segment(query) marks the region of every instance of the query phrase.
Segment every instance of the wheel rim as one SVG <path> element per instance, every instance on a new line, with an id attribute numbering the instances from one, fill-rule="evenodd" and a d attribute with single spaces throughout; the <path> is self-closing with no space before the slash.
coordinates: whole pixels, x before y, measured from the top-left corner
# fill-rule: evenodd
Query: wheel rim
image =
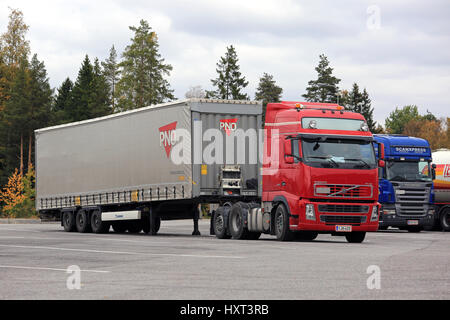
<path id="1" fill-rule="evenodd" d="M 448 211 L 445 215 L 443 221 L 444 219 L 444 223 L 445 227 L 448 227 L 450 224 L 450 214 Z"/>
<path id="2" fill-rule="evenodd" d="M 276 223 L 278 234 L 281 234 L 283 229 L 283 224 L 284 226 L 282 214 L 279 213 L 277 216 L 276 221 Z"/>
<path id="3" fill-rule="evenodd" d="M 223 216 L 220 214 L 216 216 L 216 220 L 215 223 L 216 227 L 216 231 L 219 233 L 223 231 L 224 223 Z"/>
<path id="4" fill-rule="evenodd" d="M 81 227 L 84 226 L 85 221 L 84 216 L 84 214 L 79 214 L 78 222 Z"/>
<path id="5" fill-rule="evenodd" d="M 240 228 L 241 224 L 241 218 L 239 214 L 237 214 L 234 216 L 233 223 L 233 227 L 236 231 L 237 230 Z"/>
<path id="6" fill-rule="evenodd" d="M 96 227 L 98 227 L 100 225 L 100 221 L 99 216 L 98 214 L 94 214 L 93 223 L 95 226 Z"/>
<path id="7" fill-rule="evenodd" d="M 65 214 L 64 222 L 66 226 L 69 226 L 70 224 L 70 218 L 68 213 Z"/>

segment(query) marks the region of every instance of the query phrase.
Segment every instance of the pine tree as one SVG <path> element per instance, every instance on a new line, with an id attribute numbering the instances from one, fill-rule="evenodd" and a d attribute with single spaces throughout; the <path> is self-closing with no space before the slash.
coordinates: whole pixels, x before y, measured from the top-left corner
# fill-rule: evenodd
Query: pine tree
<path id="1" fill-rule="evenodd" d="M 337 97 L 339 90 L 338 85 L 341 80 L 337 78 L 332 75 L 333 69 L 329 66 L 329 62 L 327 57 L 323 53 L 320 57 L 319 65 L 315 69 L 318 75 L 317 80 L 312 80 L 308 82 L 308 86 L 306 89 L 307 93 L 302 95 L 308 102 L 314 102 L 337 103 Z"/>
<path id="2" fill-rule="evenodd" d="M 361 96 L 361 113 L 365 118 L 368 125 L 370 131 L 373 132 L 377 132 L 378 130 L 377 124 L 374 120 L 373 117 L 373 113 L 374 109 L 371 106 L 371 99 L 370 99 L 367 91 L 365 87 Z"/>
<path id="3" fill-rule="evenodd" d="M 255 95 L 255 100 L 261 100 L 263 103 L 263 110 L 262 121 L 264 124 L 267 104 L 273 102 L 281 102 L 281 95 L 283 91 L 282 87 L 277 86 L 275 81 L 273 80 L 273 76 L 266 73 L 264 73 L 259 82 Z"/>
<path id="4" fill-rule="evenodd" d="M 111 113 L 108 88 L 105 77 L 103 76 L 98 59 L 95 58 L 94 65 L 92 65 L 88 56 L 86 55 L 78 74 L 78 76 L 72 90 L 72 107 L 66 111 L 70 121 L 79 121 L 107 115 Z"/>
<path id="5" fill-rule="evenodd" d="M 28 134 L 28 171 L 32 167 L 33 151 L 34 147 L 33 138 L 35 129 L 44 127 L 51 123 L 51 107 L 53 92 L 50 86 L 44 63 L 38 60 L 36 53 L 32 58 L 30 66 L 30 108 L 27 115 L 26 113 Z"/>
<path id="6" fill-rule="evenodd" d="M 173 95 L 173 91 L 170 87 L 169 83 L 164 77 L 169 76 L 173 66 L 165 63 L 159 52 L 158 38 L 156 34 L 145 20 L 141 20 L 139 27 L 130 26 L 130 30 L 134 32 L 134 36 L 131 40 L 131 44 L 126 47 L 122 55 L 123 60 L 119 64 L 121 76 L 116 88 L 117 94 L 117 105 L 119 110 L 127 110 L 144 107 L 150 105 L 156 104 L 175 99 Z"/>
<path id="7" fill-rule="evenodd" d="M 73 98 L 72 91 L 74 85 L 70 78 L 66 78 L 59 88 L 57 90 L 57 94 L 54 102 L 53 109 L 55 124 L 59 124 L 66 123 L 71 121 L 70 114 L 70 109 L 74 106 L 73 102 Z"/>
<path id="8" fill-rule="evenodd" d="M 249 96 L 241 91 L 248 85 L 248 81 L 246 81 L 244 76 L 241 75 L 237 54 L 235 48 L 231 45 L 227 50 L 224 57 L 221 57 L 217 65 L 216 71 L 218 75 L 217 79 L 212 79 L 211 81 L 216 90 L 208 91 L 206 92 L 207 98 L 225 99 L 242 100 L 249 100 Z"/>
<path id="9" fill-rule="evenodd" d="M 91 86 L 92 86 L 91 99 L 89 106 L 89 108 L 91 111 L 91 117 L 99 117 L 107 115 L 113 112 L 112 111 L 110 96 L 110 88 L 107 81 L 105 76 L 101 69 L 98 59 L 95 59 L 93 67 L 93 73 L 94 77 Z"/>
<path id="10" fill-rule="evenodd" d="M 117 60 L 117 53 L 115 49 L 114 44 L 110 50 L 110 54 L 108 58 L 103 62 L 101 64 L 103 68 L 103 74 L 109 86 L 109 99 L 112 105 L 112 108 L 115 112 L 116 106 L 116 86 L 119 79 L 120 73 L 119 66 Z"/>
<path id="11" fill-rule="evenodd" d="M 358 86 L 357 83 L 354 83 L 350 92 L 348 98 L 346 106 L 347 109 L 353 112 L 360 113 L 361 113 L 362 109 L 362 95 Z"/>
<path id="12" fill-rule="evenodd" d="M 28 135 L 28 122 L 27 116 L 31 108 L 30 78 L 28 61 L 23 58 L 11 87 L 10 98 L 7 102 L 3 118 L 9 130 L 8 131 L 10 145 L 8 157 L 9 157 L 8 165 L 10 170 L 17 166 L 15 159 L 19 153 L 19 173 L 22 175 L 24 171 L 24 137 Z M 18 150 L 16 146 L 20 146 Z"/>

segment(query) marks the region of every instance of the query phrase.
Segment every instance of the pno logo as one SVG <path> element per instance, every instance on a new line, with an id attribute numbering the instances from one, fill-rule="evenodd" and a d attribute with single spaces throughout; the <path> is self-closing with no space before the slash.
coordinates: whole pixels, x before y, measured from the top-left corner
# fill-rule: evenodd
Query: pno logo
<path id="1" fill-rule="evenodd" d="M 164 146 L 167 157 L 168 157 L 169 159 L 172 146 L 174 145 L 176 141 L 176 137 L 175 133 L 177 123 L 176 121 L 174 122 L 159 128 L 160 136 L 160 146 Z"/>
<path id="2" fill-rule="evenodd" d="M 235 131 L 237 128 L 237 123 L 238 119 L 236 118 L 232 118 L 234 119 L 226 119 L 220 120 L 220 129 L 226 130 L 225 131 L 228 136 L 230 136 L 231 132 L 231 131 Z"/>

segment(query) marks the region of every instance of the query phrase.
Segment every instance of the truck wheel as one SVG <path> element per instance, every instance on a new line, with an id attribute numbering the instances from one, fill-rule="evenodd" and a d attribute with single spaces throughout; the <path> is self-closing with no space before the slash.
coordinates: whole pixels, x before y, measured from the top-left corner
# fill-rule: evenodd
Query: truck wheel
<path id="1" fill-rule="evenodd" d="M 63 223 L 64 231 L 68 232 L 72 232 L 76 231 L 76 226 L 74 214 L 71 212 L 64 212 L 63 215 Z"/>
<path id="2" fill-rule="evenodd" d="M 312 241 L 317 238 L 318 234 L 318 232 L 310 231 L 299 231 L 294 233 L 293 232 L 295 240 L 306 241 Z"/>
<path id="3" fill-rule="evenodd" d="M 275 214 L 275 234 L 277 238 L 277 240 L 284 241 L 289 241 L 293 239 L 293 232 L 290 231 L 289 226 L 289 218 L 287 210 L 284 205 L 285 204 L 280 204 L 277 208 Z"/>
<path id="4" fill-rule="evenodd" d="M 96 210 L 92 212 L 91 217 L 91 227 L 93 232 L 96 233 L 105 233 L 109 232 L 110 224 L 101 220 L 101 212 L 97 210 Z"/>
<path id="5" fill-rule="evenodd" d="M 233 239 L 241 239 L 239 240 L 247 239 L 248 234 L 248 230 L 246 228 L 244 224 L 244 220 L 243 211 L 240 203 L 235 203 L 232 207 L 230 211 L 229 218 L 229 228 L 231 235 Z"/>
<path id="6" fill-rule="evenodd" d="M 346 239 L 349 243 L 361 243 L 363 242 L 365 238 L 366 232 L 352 232 L 350 233 L 345 235 Z"/>
<path id="7" fill-rule="evenodd" d="M 213 231 L 217 238 L 222 239 L 228 239 L 232 237 L 227 233 L 227 227 L 225 223 L 225 218 L 223 213 L 223 209 L 221 210 L 219 209 L 214 213 L 213 218 Z"/>
<path id="8" fill-rule="evenodd" d="M 112 223 L 112 227 L 114 231 L 114 232 L 118 233 L 122 233 L 126 232 L 127 228 L 127 226 L 125 222 L 123 221 L 117 221 Z"/>
<path id="9" fill-rule="evenodd" d="M 79 210 L 76 215 L 76 228 L 78 232 L 83 233 L 87 233 L 91 231 L 90 223 L 89 218 L 88 212 L 84 210 Z"/>
<path id="10" fill-rule="evenodd" d="M 142 222 L 143 232 L 147 234 L 150 233 L 151 229 L 150 231 L 151 226 L 150 223 L 150 218 L 147 218 Z M 161 222 L 161 218 L 160 217 L 156 217 L 155 220 L 155 234 L 159 231 Z"/>
<path id="11" fill-rule="evenodd" d="M 450 209 L 445 209 L 440 215 L 440 222 L 441 226 L 444 231 L 450 231 Z"/>
<path id="12" fill-rule="evenodd" d="M 143 227 L 143 225 L 141 221 L 139 220 L 133 220 L 126 223 L 128 224 L 128 228 L 127 228 L 129 233 L 139 233 L 142 231 Z"/>

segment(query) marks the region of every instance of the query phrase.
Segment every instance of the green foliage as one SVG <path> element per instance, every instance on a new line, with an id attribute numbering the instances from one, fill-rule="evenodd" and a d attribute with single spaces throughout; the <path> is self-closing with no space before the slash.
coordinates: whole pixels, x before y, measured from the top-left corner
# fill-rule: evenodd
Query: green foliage
<path id="1" fill-rule="evenodd" d="M 103 62 L 101 64 L 103 68 L 103 75 L 109 87 L 108 94 L 109 92 L 109 99 L 112 105 L 112 108 L 115 112 L 116 106 L 116 86 L 119 79 L 120 73 L 119 66 L 117 60 L 117 53 L 113 45 L 110 50 L 110 54 L 108 58 Z"/>
<path id="2" fill-rule="evenodd" d="M 266 73 L 264 73 L 259 82 L 255 95 L 255 100 L 261 100 L 263 103 L 263 114 L 262 118 L 264 124 L 267 105 L 268 103 L 277 102 L 281 102 L 281 95 L 283 91 L 282 87 L 277 86 L 275 80 L 273 80 L 273 76 Z"/>
<path id="3" fill-rule="evenodd" d="M 159 47 L 157 35 L 152 30 L 147 21 L 141 19 L 139 27 L 128 27 L 134 32 L 134 36 L 131 40 L 131 44 L 126 47 L 122 55 L 123 60 L 119 64 L 121 74 L 121 78 L 117 84 L 116 90 L 117 94 L 117 109 L 121 111 L 144 107 L 150 105 L 156 104 L 175 99 L 173 95 L 173 91 L 168 82 L 164 77 L 169 76 L 172 69 L 171 64 L 165 64 L 159 52 Z"/>
<path id="4" fill-rule="evenodd" d="M 249 96 L 241 91 L 248 85 L 248 81 L 245 80 L 245 77 L 241 75 L 237 54 L 234 47 L 231 45 L 227 50 L 224 57 L 221 57 L 217 65 L 216 71 L 218 75 L 217 79 L 212 79 L 211 81 L 216 90 L 208 91 L 205 93 L 207 98 L 225 99 L 242 100 L 249 100 Z"/>
<path id="5" fill-rule="evenodd" d="M 63 109 L 67 112 L 64 117 L 70 122 L 84 120 L 107 115 L 111 113 L 109 97 L 109 89 L 106 80 L 101 71 L 99 63 L 97 59 L 95 61 L 93 66 L 87 54 L 78 73 L 78 76 L 71 92 L 72 98 L 68 100 L 69 104 Z"/>
<path id="6" fill-rule="evenodd" d="M 312 80 L 308 82 L 308 86 L 306 89 L 306 94 L 302 95 L 308 102 L 314 102 L 337 103 L 337 97 L 339 90 L 338 85 L 341 80 L 337 78 L 332 75 L 333 69 L 329 66 L 329 62 L 327 57 L 323 54 L 319 56 L 320 60 L 318 65 L 315 69 L 318 75 L 316 80 Z"/>
<path id="7" fill-rule="evenodd" d="M 71 113 L 70 109 L 74 106 L 73 102 L 73 98 L 72 91 L 74 85 L 70 78 L 66 78 L 59 88 L 57 89 L 57 93 L 52 110 L 54 114 L 54 123 L 59 124 L 66 123 L 71 121 L 70 114 Z"/>
<path id="8" fill-rule="evenodd" d="M 371 100 L 366 89 L 364 88 L 363 92 L 360 92 L 359 86 L 355 83 L 354 83 L 351 91 L 344 95 L 342 100 L 341 105 L 345 105 L 348 110 L 362 114 L 365 118 L 371 132 L 375 132 L 380 129 L 377 129 L 376 123 L 373 119 L 373 109 L 371 106 Z"/>
<path id="9" fill-rule="evenodd" d="M 418 111 L 418 107 L 415 105 L 408 105 L 401 108 L 396 107 L 396 109 L 390 113 L 390 115 L 385 120 L 385 127 L 388 132 L 394 134 L 402 134 L 404 130 L 407 123 L 411 121 L 421 119 Z"/>

